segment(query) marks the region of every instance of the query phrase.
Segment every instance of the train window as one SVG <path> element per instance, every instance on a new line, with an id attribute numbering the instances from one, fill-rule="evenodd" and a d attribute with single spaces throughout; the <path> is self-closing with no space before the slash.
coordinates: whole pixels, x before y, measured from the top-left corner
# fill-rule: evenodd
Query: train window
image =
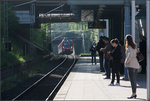
<path id="1" fill-rule="evenodd" d="M 67 40 L 68 41 L 64 41 L 64 48 L 70 48 L 71 46 L 71 41 Z"/>

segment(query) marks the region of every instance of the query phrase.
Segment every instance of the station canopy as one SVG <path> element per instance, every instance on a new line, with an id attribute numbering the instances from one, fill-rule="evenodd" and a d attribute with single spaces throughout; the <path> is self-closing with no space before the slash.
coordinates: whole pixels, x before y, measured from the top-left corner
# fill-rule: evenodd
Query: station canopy
<path id="1" fill-rule="evenodd" d="M 30 10 L 30 6 L 32 6 L 28 4 L 35 4 L 36 19 L 38 16 L 41 22 L 47 22 L 49 22 L 47 21 L 54 22 L 73 22 L 84 21 L 91 22 L 95 21 L 99 19 L 109 19 L 115 16 L 119 16 L 123 10 L 126 3 L 131 2 L 131 0 L 8 0 L 9 2 L 13 2 L 15 10 L 26 10 L 26 9 Z M 145 4 L 145 0 L 136 0 L 136 5 L 141 5 Z"/>

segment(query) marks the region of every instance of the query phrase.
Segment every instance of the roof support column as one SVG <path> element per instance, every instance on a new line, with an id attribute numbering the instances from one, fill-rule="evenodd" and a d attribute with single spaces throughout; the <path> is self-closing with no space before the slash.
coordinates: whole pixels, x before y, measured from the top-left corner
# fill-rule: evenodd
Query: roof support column
<path id="1" fill-rule="evenodd" d="M 124 9 L 124 14 L 125 12 L 124 16 L 125 14 L 124 21 L 124 36 L 128 35 L 126 34 L 131 34 L 131 30 L 130 26 L 131 28 L 130 21 L 130 4 L 128 3 L 126 3 Z"/>
<path id="2" fill-rule="evenodd" d="M 131 25 L 130 20 L 130 3 L 128 2 L 126 2 L 124 6 L 124 38 L 125 38 L 127 34 L 131 34 L 131 28 L 129 27 L 131 27 L 130 23 Z M 125 78 L 128 78 L 128 72 L 127 67 L 124 68 L 125 74 Z M 125 42 L 124 42 L 125 44 L 127 43 Z"/>
<path id="3" fill-rule="evenodd" d="M 149 101 L 150 99 L 150 0 L 146 0 L 146 24 L 147 38 L 147 100 Z"/>
<path id="4" fill-rule="evenodd" d="M 131 1 L 132 11 L 132 16 L 131 14 L 132 18 L 132 24 L 131 22 L 132 26 L 132 28 L 131 26 L 132 30 L 132 35 L 134 42 L 135 40 L 135 11 L 136 13 L 135 6 L 135 0 L 133 0 Z"/>

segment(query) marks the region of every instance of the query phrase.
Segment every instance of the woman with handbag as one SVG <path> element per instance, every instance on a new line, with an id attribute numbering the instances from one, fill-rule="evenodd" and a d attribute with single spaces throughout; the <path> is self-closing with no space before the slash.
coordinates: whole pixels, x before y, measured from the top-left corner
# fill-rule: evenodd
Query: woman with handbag
<path id="1" fill-rule="evenodd" d="M 126 38 L 126 54 L 125 65 L 128 69 L 129 77 L 131 84 L 132 89 L 132 93 L 131 97 L 128 97 L 128 99 L 134 99 L 132 98 L 136 99 L 137 96 L 136 91 L 137 86 L 136 82 L 136 78 L 137 70 L 140 68 L 139 63 L 137 59 L 137 49 L 136 44 L 133 40 L 132 36 L 131 35 L 127 35 Z"/>

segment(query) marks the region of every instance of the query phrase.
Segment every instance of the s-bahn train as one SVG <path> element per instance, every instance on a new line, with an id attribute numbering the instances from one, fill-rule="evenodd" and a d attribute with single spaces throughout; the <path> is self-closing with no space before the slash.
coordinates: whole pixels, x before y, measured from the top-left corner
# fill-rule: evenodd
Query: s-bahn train
<path id="1" fill-rule="evenodd" d="M 58 54 L 72 54 L 73 52 L 74 45 L 73 44 L 73 40 L 69 39 L 63 39 L 59 45 L 58 46 Z"/>

